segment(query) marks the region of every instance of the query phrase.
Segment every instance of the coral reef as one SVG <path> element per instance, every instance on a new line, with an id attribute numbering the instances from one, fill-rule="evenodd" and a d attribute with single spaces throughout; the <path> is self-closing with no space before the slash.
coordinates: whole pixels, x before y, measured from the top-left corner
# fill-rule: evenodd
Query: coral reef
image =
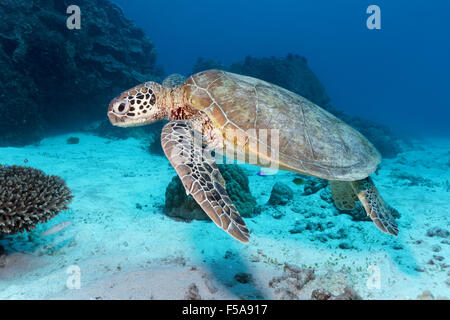
<path id="1" fill-rule="evenodd" d="M 255 210 L 256 202 L 250 191 L 248 178 L 243 170 L 237 165 L 218 165 L 220 171 L 226 182 L 226 189 L 231 199 L 236 206 L 242 217 L 250 217 L 259 213 L 258 210 Z M 191 195 L 186 196 L 186 192 L 178 176 L 175 176 L 167 187 L 165 197 L 165 205 L 164 210 L 166 215 L 183 220 L 209 220 L 209 218 L 195 201 Z"/>
<path id="2" fill-rule="evenodd" d="M 71 137 L 67 139 L 67 144 L 79 144 L 80 140 L 78 137 Z"/>
<path id="3" fill-rule="evenodd" d="M 0 62 L 2 69 L 0 76 L 0 91 L 2 95 L 2 116 L 0 120 L 0 145 L 22 145 L 38 141 L 49 131 L 69 130 L 93 120 L 104 118 L 105 107 L 110 99 L 122 91 L 138 83 L 154 79 L 158 81 L 161 72 L 155 64 L 156 55 L 154 46 L 141 29 L 125 18 L 119 7 L 106 0 L 80 0 L 76 2 L 82 9 L 82 24 L 80 30 L 69 30 L 66 26 L 66 8 L 73 3 L 66 0 L 50 1 L 44 0 L 14 1 L 6 0 L 0 2 Z"/>
<path id="4" fill-rule="evenodd" d="M 46 222 L 62 211 L 67 209 L 73 197 L 70 190 L 65 183 L 60 177 L 45 175 L 42 171 L 32 168 L 18 166 L 0 167 L 0 233 L 13 234 L 34 229 L 37 223 Z"/>
<path id="5" fill-rule="evenodd" d="M 270 205 L 286 205 L 289 201 L 293 199 L 294 195 L 294 194 L 291 188 L 287 185 L 281 182 L 276 182 L 272 189 L 272 190 L 268 203 Z"/>

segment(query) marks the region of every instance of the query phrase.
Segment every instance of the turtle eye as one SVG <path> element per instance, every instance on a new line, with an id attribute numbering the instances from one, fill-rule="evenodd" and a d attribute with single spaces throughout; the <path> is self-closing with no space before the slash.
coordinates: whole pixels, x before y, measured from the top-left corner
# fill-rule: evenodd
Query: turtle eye
<path id="1" fill-rule="evenodd" d="M 126 101 L 121 100 L 123 101 L 119 101 L 114 105 L 113 109 L 114 113 L 116 113 L 122 115 L 126 114 L 128 112 L 129 108 L 129 103 Z"/>

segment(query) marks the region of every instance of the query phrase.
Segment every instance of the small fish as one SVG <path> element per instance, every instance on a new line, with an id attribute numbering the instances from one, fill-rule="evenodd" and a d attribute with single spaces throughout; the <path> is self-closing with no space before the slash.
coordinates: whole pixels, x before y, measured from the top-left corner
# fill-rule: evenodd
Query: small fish
<path id="1" fill-rule="evenodd" d="M 293 181 L 293 183 L 297 184 L 295 185 L 300 185 L 305 183 L 305 180 L 304 180 L 300 178 L 295 178 Z"/>
<path id="2" fill-rule="evenodd" d="M 266 176 L 266 174 L 264 172 L 260 171 L 256 174 L 259 176 Z"/>
<path id="3" fill-rule="evenodd" d="M 53 235 L 62 231 L 69 227 L 72 223 L 72 221 L 64 221 L 62 222 L 57 224 L 47 230 L 40 235 L 45 236 Z"/>

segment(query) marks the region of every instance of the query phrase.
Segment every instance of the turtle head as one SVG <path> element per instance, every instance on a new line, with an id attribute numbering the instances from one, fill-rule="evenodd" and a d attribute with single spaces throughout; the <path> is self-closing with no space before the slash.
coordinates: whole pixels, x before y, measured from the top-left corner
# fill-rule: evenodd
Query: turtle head
<path id="1" fill-rule="evenodd" d="M 152 123 L 156 121 L 164 119 L 168 117 L 168 112 L 164 102 L 165 98 L 165 90 L 160 84 L 153 82 L 146 82 L 123 93 L 111 101 L 108 110 L 108 117 L 111 123 L 116 126 L 123 127 L 141 126 Z"/>

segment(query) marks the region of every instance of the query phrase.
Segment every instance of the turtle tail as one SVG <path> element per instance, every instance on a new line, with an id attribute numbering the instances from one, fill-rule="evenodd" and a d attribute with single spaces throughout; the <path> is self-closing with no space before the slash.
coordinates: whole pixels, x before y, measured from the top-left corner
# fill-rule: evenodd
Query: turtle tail
<path id="1" fill-rule="evenodd" d="M 351 182 L 354 191 L 361 202 L 367 214 L 373 221 L 378 228 L 385 233 L 388 233 L 395 236 L 398 236 L 398 227 L 394 217 L 382 198 L 379 193 L 371 178 L 367 177 L 366 179 Z"/>

